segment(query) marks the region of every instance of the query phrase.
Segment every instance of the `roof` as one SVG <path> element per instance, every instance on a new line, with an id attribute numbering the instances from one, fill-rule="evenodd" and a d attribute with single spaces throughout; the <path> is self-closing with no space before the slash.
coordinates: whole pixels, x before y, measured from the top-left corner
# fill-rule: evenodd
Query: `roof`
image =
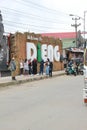
<path id="1" fill-rule="evenodd" d="M 45 36 L 52 37 L 62 39 L 75 38 L 76 37 L 76 33 L 74 32 L 62 32 L 58 33 L 43 33 L 40 35 Z"/>
<path id="2" fill-rule="evenodd" d="M 72 52 L 80 52 L 84 53 L 84 50 L 79 48 L 68 48 L 70 49 L 65 49 Z"/>

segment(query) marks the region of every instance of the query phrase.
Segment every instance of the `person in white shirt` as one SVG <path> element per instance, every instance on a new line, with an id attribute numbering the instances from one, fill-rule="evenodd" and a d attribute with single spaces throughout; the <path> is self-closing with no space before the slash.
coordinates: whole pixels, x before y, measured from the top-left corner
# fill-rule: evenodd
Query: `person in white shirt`
<path id="1" fill-rule="evenodd" d="M 24 64 L 23 60 L 21 58 L 20 63 L 20 75 L 22 75 L 23 74 Z"/>
<path id="2" fill-rule="evenodd" d="M 30 74 L 28 73 L 29 71 L 28 62 L 26 58 L 24 64 L 24 75 Z"/>

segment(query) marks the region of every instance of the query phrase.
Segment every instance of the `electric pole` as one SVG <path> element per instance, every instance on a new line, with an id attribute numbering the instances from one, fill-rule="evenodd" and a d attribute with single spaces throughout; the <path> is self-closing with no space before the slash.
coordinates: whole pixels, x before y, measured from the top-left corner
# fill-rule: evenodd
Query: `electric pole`
<path id="1" fill-rule="evenodd" d="M 75 24 L 71 24 L 71 26 L 75 27 L 76 37 L 76 47 L 78 47 L 77 42 L 77 27 L 81 25 L 80 23 L 78 24 L 77 25 L 77 20 L 80 20 L 80 17 L 77 18 L 77 17 L 71 19 L 75 21 Z"/>

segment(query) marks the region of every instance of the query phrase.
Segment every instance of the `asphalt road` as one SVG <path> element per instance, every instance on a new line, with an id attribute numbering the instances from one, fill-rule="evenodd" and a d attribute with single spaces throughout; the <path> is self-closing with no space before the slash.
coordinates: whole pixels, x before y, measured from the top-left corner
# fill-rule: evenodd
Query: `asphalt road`
<path id="1" fill-rule="evenodd" d="M 84 104 L 83 99 L 83 91 L 84 83 L 83 76 L 62 76 L 58 77 L 31 82 L 21 85 L 17 86 L 13 86 L 7 87 L 0 89 L 0 130 L 87 130 L 87 106 Z"/>

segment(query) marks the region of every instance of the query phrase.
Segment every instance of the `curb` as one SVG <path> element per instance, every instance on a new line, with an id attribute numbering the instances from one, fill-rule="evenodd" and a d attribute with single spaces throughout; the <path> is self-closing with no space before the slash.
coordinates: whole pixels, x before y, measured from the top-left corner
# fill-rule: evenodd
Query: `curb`
<path id="1" fill-rule="evenodd" d="M 53 76 L 51 77 L 45 75 L 45 76 L 34 77 L 30 77 L 27 79 L 20 79 L 15 81 L 11 81 L 2 83 L 0 83 L 0 87 L 4 87 L 13 85 L 22 84 L 29 82 L 36 81 L 36 80 L 40 80 L 44 79 L 51 78 L 59 76 L 65 75 L 65 72 L 57 74 L 53 74 Z"/>

